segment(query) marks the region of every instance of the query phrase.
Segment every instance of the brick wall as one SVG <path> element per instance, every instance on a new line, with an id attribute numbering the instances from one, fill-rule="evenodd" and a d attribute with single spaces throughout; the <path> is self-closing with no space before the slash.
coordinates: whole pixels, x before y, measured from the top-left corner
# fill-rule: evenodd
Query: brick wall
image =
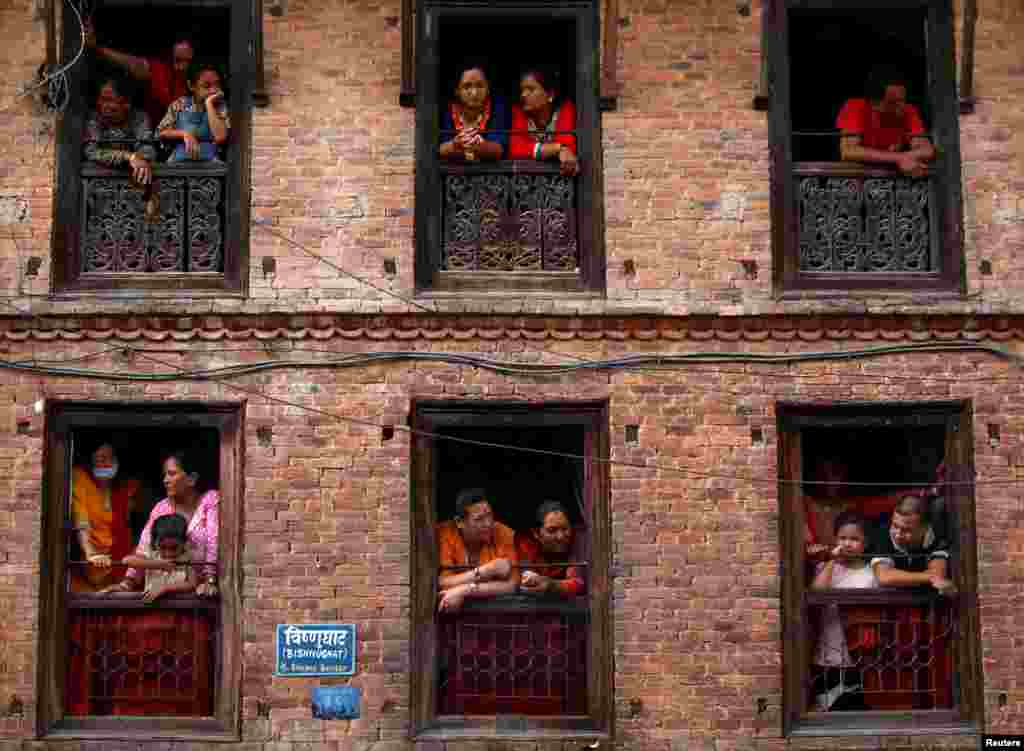
<path id="1" fill-rule="evenodd" d="M 750 108 L 759 70 L 760 8 L 743 17 L 727 2 L 620 2 L 620 73 L 622 88 L 618 111 L 603 115 L 608 299 L 518 296 L 498 303 L 482 298 L 433 303 L 442 309 L 514 312 L 615 313 L 629 312 L 754 314 L 822 310 L 822 302 L 776 301 L 771 294 L 767 115 Z M 397 106 L 400 64 L 399 3 L 392 2 L 296 3 L 281 17 L 266 16 L 264 25 L 271 105 L 254 113 L 253 212 L 258 219 L 377 285 L 406 296 L 412 292 L 414 112 Z M 907 312 L 1020 311 L 1024 214 L 1017 164 L 1024 158 L 1021 65 L 1012 41 L 1024 30 L 1024 9 L 1010 0 L 981 0 L 976 55 L 977 112 L 960 118 L 964 163 L 967 297 L 863 296 L 828 301 L 828 310 Z M 48 292 L 53 123 L 21 103 L 0 114 L 0 148 L 12 156 L 0 169 L 0 291 L 8 295 Z M 190 310 L 251 311 L 303 308 L 363 312 L 415 309 L 334 271 L 256 227 L 252 233 L 249 299 L 193 301 Z M 11 41 L 0 54 L 0 95 L 5 103 L 33 73 L 43 53 L 42 25 L 32 21 L 28 1 L 16 0 L 0 8 L 5 38 Z M 88 304 L 31 299 L 38 312 L 123 309 L 180 310 L 182 300 Z M 263 274 L 263 257 L 276 259 L 276 274 Z M 749 278 L 742 261 L 757 262 L 757 278 Z M 397 274 L 384 272 L 384 259 L 395 259 Z M 625 261 L 633 261 L 635 274 L 625 274 Z"/>
<path id="2" fill-rule="evenodd" d="M 1009 364 L 985 354 L 918 355 L 795 366 L 704 365 L 663 372 L 598 373 L 548 381 L 506 377 L 442 364 L 378 366 L 345 370 L 299 369 L 237 379 L 231 384 L 296 404 L 284 407 L 221 383 L 122 384 L 4 375 L 0 388 L 0 452 L 5 487 L 0 498 L 0 629 L 0 713 L 17 696 L 24 714 L 0 718 L 0 739 L 30 738 L 34 721 L 37 596 L 39 577 L 42 420 L 29 406 L 38 399 L 245 400 L 243 649 L 243 731 L 246 751 L 407 751 L 409 636 L 409 440 L 403 431 L 384 441 L 380 430 L 334 420 L 310 408 L 402 427 L 414 397 L 547 400 L 608 399 L 613 460 L 695 468 L 721 475 L 759 478 L 758 482 L 710 479 L 616 465 L 611 468 L 617 749 L 624 751 L 773 748 L 862 748 L 860 740 L 782 741 L 778 504 L 774 482 L 777 448 L 775 401 L 972 399 L 978 485 L 976 501 L 986 712 L 990 732 L 1024 732 L 1024 692 L 1019 682 L 1022 648 L 1013 605 L 1024 592 L 1024 542 L 1015 531 L 1024 516 L 1016 485 L 998 484 L 1020 478 L 1024 391 Z M 310 718 L 308 679 L 271 677 L 274 623 L 326 620 L 360 624 L 359 672 L 350 682 L 364 690 L 363 719 L 351 722 L 324 722 Z M 269 357 L 250 343 L 163 343 L 158 358 L 176 366 L 201 368 Z M 80 357 L 107 349 L 111 342 L 75 344 L 10 344 L 5 359 Z M 79 362 L 80 367 L 141 373 L 172 369 L 110 353 Z M 399 349 L 398 343 L 332 338 L 314 346 L 335 353 Z M 750 345 L 746 351 L 774 353 L 845 349 L 850 341 Z M 557 743 L 450 743 L 457 751 L 563 750 Z M 621 344 L 576 342 L 552 348 L 587 360 L 614 356 Z M 416 348 L 430 352 L 480 351 L 483 341 L 446 339 Z M 871 739 L 888 747 L 946 744 L 950 739 L 927 736 Z M 295 357 L 313 344 L 274 341 L 274 358 Z M 498 357 L 521 357 L 522 343 L 499 341 L 490 345 Z M 691 347 L 662 341 L 656 348 L 665 355 Z M 639 425 L 639 442 L 626 444 L 625 425 Z M 999 440 L 990 440 L 989 423 L 1000 425 Z M 965 736 L 958 745 L 972 748 L 975 739 Z"/>

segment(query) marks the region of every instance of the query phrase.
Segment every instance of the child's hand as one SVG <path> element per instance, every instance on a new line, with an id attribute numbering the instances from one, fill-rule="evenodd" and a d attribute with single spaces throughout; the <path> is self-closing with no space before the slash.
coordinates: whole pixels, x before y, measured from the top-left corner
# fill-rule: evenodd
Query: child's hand
<path id="1" fill-rule="evenodd" d="M 200 144 L 194 133 L 185 130 L 183 138 L 186 153 L 190 159 L 198 159 L 200 154 Z"/>
<path id="2" fill-rule="evenodd" d="M 844 557 L 842 548 L 840 545 L 836 545 L 830 552 L 830 557 L 834 559 L 842 558 Z"/>
<path id="3" fill-rule="evenodd" d="M 156 600 L 165 593 L 165 589 L 162 587 L 154 587 L 154 588 L 146 590 L 143 596 L 143 602 L 149 604 Z"/>
<path id="4" fill-rule="evenodd" d="M 224 105 L 225 96 L 223 91 L 217 90 L 212 93 L 206 98 L 205 103 L 208 111 L 212 108 L 219 116 L 220 112 L 220 108 Z"/>

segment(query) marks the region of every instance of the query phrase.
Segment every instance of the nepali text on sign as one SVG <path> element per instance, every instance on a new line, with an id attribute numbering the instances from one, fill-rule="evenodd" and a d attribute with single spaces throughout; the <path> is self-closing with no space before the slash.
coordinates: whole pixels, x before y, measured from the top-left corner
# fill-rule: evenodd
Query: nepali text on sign
<path id="1" fill-rule="evenodd" d="M 276 659 L 275 676 L 328 676 L 351 675 L 355 674 L 356 658 L 356 633 L 354 624 L 278 624 L 276 628 Z"/>

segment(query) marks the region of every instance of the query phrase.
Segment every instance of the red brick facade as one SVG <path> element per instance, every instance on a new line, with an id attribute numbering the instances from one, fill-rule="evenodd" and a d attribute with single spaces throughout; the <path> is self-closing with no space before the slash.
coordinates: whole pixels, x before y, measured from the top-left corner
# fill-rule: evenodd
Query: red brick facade
<path id="1" fill-rule="evenodd" d="M 615 734 L 599 748 L 632 751 L 977 747 L 978 736 L 911 735 L 799 738 L 782 735 L 782 633 L 776 402 L 970 400 L 972 411 L 985 733 L 1024 733 L 1024 642 L 1015 623 L 1024 583 L 1024 507 L 1020 492 L 1024 438 L 1024 391 L 1018 363 L 995 352 L 1020 353 L 1024 336 L 1024 197 L 1024 70 L 1016 41 L 1024 31 L 1024 6 L 1011 0 L 980 0 L 975 75 L 977 110 L 962 119 L 966 295 L 863 294 L 782 300 L 772 294 L 767 117 L 751 108 L 759 71 L 760 7 L 745 17 L 732 2 L 620 2 L 619 109 L 602 115 L 608 295 L 440 296 L 419 301 L 435 314 L 352 279 L 254 225 L 249 253 L 249 290 L 245 297 L 49 297 L 55 121 L 13 97 L 43 59 L 44 32 L 27 0 L 0 6 L 0 154 L 0 357 L 9 362 L 60 361 L 90 371 L 149 373 L 301 358 L 304 365 L 219 381 L 130 382 L 0 370 L 0 460 L 7 488 L 0 496 L 0 750 L 232 749 L 265 751 L 578 751 L 579 739 L 410 741 L 410 439 L 405 427 L 415 399 L 550 401 L 607 400 L 610 418 Z M 39 740 L 36 731 L 38 623 L 44 541 L 41 514 L 45 421 L 39 400 L 244 401 L 241 741 Z M 400 32 L 398 0 L 383 3 L 294 2 L 264 22 L 270 106 L 253 112 L 252 209 L 254 219 L 401 298 L 413 297 L 414 110 L 399 108 Z M 688 353 L 786 355 L 941 342 L 977 343 L 978 351 L 925 352 L 787 365 L 725 363 L 585 371 L 557 377 L 506 376 L 455 364 L 403 361 L 346 368 L 311 367 L 331 355 L 383 352 L 455 353 L 548 364 Z M 353 685 L 363 689 L 363 717 L 352 722 L 312 720 L 308 693 L 317 680 L 272 677 L 274 624 L 322 621 L 358 623 L 361 649 Z M 396 428 L 392 438 L 344 416 Z M 625 426 L 638 426 L 638 441 L 626 444 Z"/>

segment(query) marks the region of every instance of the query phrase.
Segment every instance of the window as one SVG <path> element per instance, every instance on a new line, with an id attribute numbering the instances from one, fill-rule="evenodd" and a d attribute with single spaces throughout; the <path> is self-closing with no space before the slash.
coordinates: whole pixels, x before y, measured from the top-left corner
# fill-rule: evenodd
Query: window
<path id="1" fill-rule="evenodd" d="M 156 730 L 168 737 L 219 740 L 237 739 L 240 679 L 239 560 L 238 523 L 241 489 L 241 407 L 233 404 L 106 404 L 56 401 L 48 404 L 42 558 L 38 731 L 41 736 L 151 738 Z M 164 457 L 184 447 L 189 452 L 199 503 L 187 529 L 187 546 L 169 551 L 181 565 L 172 572 L 95 566 L 95 555 L 108 555 L 115 563 L 141 550 L 147 558 L 165 554 L 166 536 L 146 547 L 144 541 L 163 509 L 157 502 L 164 497 Z M 108 466 L 112 457 L 118 462 L 117 475 L 105 491 L 93 466 Z M 179 582 L 185 591 L 164 593 L 148 605 L 141 592 Z M 194 585 L 214 575 L 218 593 L 208 597 Z M 120 586 L 127 576 L 138 576 L 135 592 Z"/>
<path id="2" fill-rule="evenodd" d="M 416 738 L 491 737 L 607 737 L 611 730 L 612 714 L 608 563 L 610 552 L 607 464 L 573 459 L 565 456 L 607 456 L 607 413 L 605 404 L 415 403 L 415 427 L 424 432 L 413 440 L 412 498 L 415 533 L 411 569 L 413 585 L 413 619 L 412 722 Z M 522 533 L 533 527 L 537 508 L 544 499 L 559 500 L 568 510 L 575 533 L 570 557 L 584 572 L 586 591 L 582 596 L 542 597 L 521 593 L 482 599 L 468 599 L 456 614 L 438 614 L 438 523 L 453 518 L 455 496 L 466 487 L 484 487 L 497 520 Z M 545 450 L 547 455 L 481 445 L 495 444 Z M 455 440 L 428 437 L 436 433 Z"/>
<path id="3" fill-rule="evenodd" d="M 214 63 L 220 68 L 227 96 L 231 127 L 226 146 L 220 150 L 221 161 L 186 161 L 176 166 L 167 162 L 171 152 L 154 138 L 153 199 L 131 181 L 127 165 L 110 166 L 83 154 L 92 136 L 87 125 L 101 86 L 111 73 L 126 76 L 133 112 L 149 111 L 151 121 L 163 107 L 147 102 L 145 81 L 134 86 L 125 69 L 99 54 L 87 55 L 69 73 L 74 96 L 60 124 L 53 241 L 53 291 L 71 293 L 136 290 L 151 293 L 245 293 L 248 271 L 250 112 L 254 83 L 253 51 L 262 52 L 259 31 L 262 21 L 243 0 L 168 0 L 159 4 L 132 2 L 103 3 L 94 13 L 99 46 L 149 60 L 168 60 L 174 40 L 184 34 L 195 40 L 196 59 Z M 64 58 L 70 60 L 77 54 L 81 38 L 77 18 L 68 12 L 64 16 Z M 98 146 L 133 151 L 138 144 L 107 140 L 113 131 L 103 130 Z"/>
<path id="4" fill-rule="evenodd" d="M 416 283 L 418 292 L 582 291 L 603 292 L 605 286 L 598 72 L 598 0 L 565 1 L 553 5 L 522 2 L 496 4 L 429 1 L 417 7 L 416 70 L 417 154 L 416 187 Z M 519 74 L 529 66 L 539 66 L 560 75 L 561 84 L 556 103 L 571 101 L 576 109 L 575 135 L 580 171 L 575 177 L 560 175 L 558 160 L 510 159 L 507 149 L 501 161 L 449 161 L 439 158 L 438 147 L 449 134 L 441 132 L 444 114 L 454 91 L 458 65 L 467 60 L 485 60 L 492 92 L 510 107 L 519 100 Z"/>
<path id="5" fill-rule="evenodd" d="M 813 3 L 802 0 L 773 0 L 766 5 L 764 20 L 768 48 L 772 182 L 772 240 L 775 290 L 779 294 L 874 289 L 963 293 L 961 182 L 957 100 L 953 56 L 953 16 L 949 0 L 917 0 L 879 5 L 856 0 Z M 936 154 L 923 176 L 909 177 L 888 164 L 841 161 L 837 117 L 847 101 L 872 99 L 872 74 L 885 70 L 904 79 L 908 104 L 916 108 Z"/>
<path id="6" fill-rule="evenodd" d="M 927 731 L 944 733 L 977 732 L 982 720 L 973 487 L 973 444 L 968 403 L 820 405 L 779 404 L 781 529 L 784 560 L 783 579 L 785 733 L 793 735 Z M 888 570 L 920 572 L 941 558 L 957 593 L 941 594 L 938 586 L 909 580 L 878 585 L 885 563 L 876 561 L 891 555 L 893 564 Z M 920 510 L 917 542 L 891 548 L 908 516 L 901 513 L 907 502 Z M 848 535 L 863 534 L 865 547 L 826 565 L 824 551 Z"/>

